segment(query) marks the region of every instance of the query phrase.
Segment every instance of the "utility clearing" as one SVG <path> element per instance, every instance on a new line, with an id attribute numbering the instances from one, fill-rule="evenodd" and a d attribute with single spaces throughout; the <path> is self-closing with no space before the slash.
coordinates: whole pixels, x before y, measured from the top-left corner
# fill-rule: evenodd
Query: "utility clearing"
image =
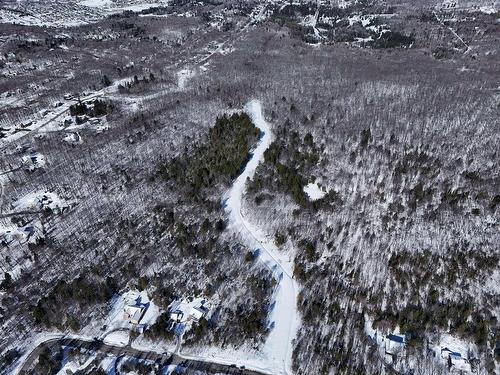
<path id="1" fill-rule="evenodd" d="M 263 134 L 252 156 L 241 175 L 237 178 L 225 197 L 225 208 L 229 215 L 229 228 L 239 233 L 244 242 L 252 249 L 260 249 L 259 258 L 274 274 L 278 283 L 272 310 L 270 316 L 271 331 L 263 347 L 261 363 L 259 367 L 264 368 L 274 374 L 291 374 L 292 354 L 293 350 L 292 343 L 295 337 L 299 324 L 299 319 L 296 304 L 299 287 L 293 278 L 293 261 L 287 253 L 280 252 L 272 240 L 272 236 L 268 236 L 264 231 L 254 226 L 242 213 L 242 201 L 247 179 L 252 179 L 259 164 L 263 159 L 265 150 L 269 147 L 274 137 L 270 125 L 264 118 L 260 101 L 252 100 L 246 105 L 245 110 L 251 118 L 253 123 Z M 249 363 L 255 366 L 257 363 Z"/>

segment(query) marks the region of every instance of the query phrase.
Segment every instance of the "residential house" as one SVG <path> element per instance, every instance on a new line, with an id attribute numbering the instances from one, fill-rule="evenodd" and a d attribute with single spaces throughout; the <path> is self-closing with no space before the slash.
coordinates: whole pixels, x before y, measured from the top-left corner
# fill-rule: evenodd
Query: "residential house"
<path id="1" fill-rule="evenodd" d="M 124 307 L 124 320 L 128 320 L 131 324 L 139 324 L 146 311 L 146 305 L 128 305 Z"/>
<path id="2" fill-rule="evenodd" d="M 390 334 L 386 336 L 385 343 L 385 350 L 387 354 L 395 355 L 396 354 L 403 350 L 406 344 L 406 337 L 403 335 Z"/>
<path id="3" fill-rule="evenodd" d="M 170 312 L 170 318 L 174 323 L 178 323 L 182 322 L 183 316 L 184 316 L 183 312 L 179 310 L 175 310 L 175 311 Z"/>
<path id="4" fill-rule="evenodd" d="M 450 367 L 453 365 L 453 366 L 458 367 L 462 367 L 463 365 L 468 363 L 468 361 L 460 352 L 451 350 L 447 347 L 445 347 L 441 349 L 441 357 L 447 361 Z"/>

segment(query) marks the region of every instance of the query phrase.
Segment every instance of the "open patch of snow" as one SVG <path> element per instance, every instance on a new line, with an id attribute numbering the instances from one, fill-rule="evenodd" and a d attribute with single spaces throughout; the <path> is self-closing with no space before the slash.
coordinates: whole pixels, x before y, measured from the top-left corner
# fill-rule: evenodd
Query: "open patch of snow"
<path id="1" fill-rule="evenodd" d="M 156 339 L 153 341 L 147 338 L 143 335 L 139 335 L 131 344 L 132 348 L 143 351 L 152 351 L 158 353 L 170 352 L 174 352 L 176 348 L 176 343 L 172 342 L 168 342 L 161 340 Z"/>
<path id="2" fill-rule="evenodd" d="M 127 345 L 129 341 L 130 335 L 129 331 L 119 330 L 121 331 L 116 331 L 112 332 L 105 336 L 104 340 L 104 343 L 117 346 L 121 346 L 122 347 Z"/>
<path id="3" fill-rule="evenodd" d="M 98 7 L 96 8 L 102 7 L 106 7 L 112 5 L 112 1 L 110 0 L 83 0 L 85 1 L 81 1 L 80 4 L 85 6 L 92 7 Z"/>
<path id="4" fill-rule="evenodd" d="M 322 198 L 326 195 L 326 191 L 325 191 L 319 187 L 319 186 L 316 182 L 314 183 L 310 183 L 305 186 L 304 186 L 303 190 L 306 194 L 311 202 L 312 201 L 318 200 Z"/>
<path id="5" fill-rule="evenodd" d="M 43 191 L 39 191 L 32 193 L 28 194 L 19 199 L 13 204 L 13 208 L 18 211 L 33 210 L 49 210 L 56 213 L 60 212 L 69 207 L 69 204 L 65 200 L 60 198 L 57 194 L 51 192 Z"/>
<path id="6" fill-rule="evenodd" d="M 274 374 L 292 374 L 292 372 L 285 372 L 277 367 L 270 363 L 269 359 L 265 353 L 244 346 L 237 349 L 227 347 L 223 349 L 213 347 L 199 348 L 192 348 L 187 355 L 184 351 L 181 356 L 186 359 L 198 360 L 202 360 L 206 362 L 210 362 L 228 365 L 236 364 L 238 366 L 244 366 L 248 370 L 252 370 Z"/>
<path id="7" fill-rule="evenodd" d="M 178 86 L 180 89 L 184 89 L 186 86 L 187 81 L 195 75 L 195 73 L 193 70 L 187 69 L 183 69 L 177 73 L 178 81 Z"/>
<path id="8" fill-rule="evenodd" d="M 481 12 L 489 15 L 497 13 L 497 8 L 496 10 L 494 6 L 481 6 L 480 9 Z"/>
<path id="9" fill-rule="evenodd" d="M 348 23 L 349 21 L 349 26 L 352 26 L 357 23 L 361 23 L 363 27 L 365 27 L 369 25 L 371 21 L 371 18 L 368 16 L 354 15 L 347 17 Z"/>

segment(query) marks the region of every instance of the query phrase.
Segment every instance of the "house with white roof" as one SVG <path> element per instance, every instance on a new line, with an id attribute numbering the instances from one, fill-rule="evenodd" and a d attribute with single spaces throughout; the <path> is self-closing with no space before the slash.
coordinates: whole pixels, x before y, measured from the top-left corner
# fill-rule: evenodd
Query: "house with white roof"
<path id="1" fill-rule="evenodd" d="M 143 302 L 141 294 L 135 299 L 134 303 L 130 304 L 124 306 L 124 320 L 128 320 L 132 324 L 136 324 L 136 325 L 140 324 L 142 319 L 146 313 L 150 305 L 150 301 Z"/>
<path id="2" fill-rule="evenodd" d="M 170 318 L 174 323 L 178 323 L 182 322 L 184 316 L 183 312 L 179 310 L 175 310 L 170 312 Z"/>
<path id="3" fill-rule="evenodd" d="M 128 305 L 124 307 L 124 313 L 123 318 L 124 320 L 128 320 L 131 324 L 139 324 L 147 308 L 143 305 Z"/>
<path id="4" fill-rule="evenodd" d="M 197 322 L 208 314 L 210 310 L 210 304 L 205 299 L 201 298 L 195 298 L 190 300 L 182 299 L 177 300 L 173 302 L 169 308 L 170 319 L 174 324 L 183 323 L 193 322 Z"/>
<path id="5" fill-rule="evenodd" d="M 32 153 L 28 155 L 24 155 L 22 158 L 22 163 L 26 170 L 30 171 L 34 171 L 36 169 L 41 168 L 45 166 L 45 159 L 43 155 L 38 153 Z"/>

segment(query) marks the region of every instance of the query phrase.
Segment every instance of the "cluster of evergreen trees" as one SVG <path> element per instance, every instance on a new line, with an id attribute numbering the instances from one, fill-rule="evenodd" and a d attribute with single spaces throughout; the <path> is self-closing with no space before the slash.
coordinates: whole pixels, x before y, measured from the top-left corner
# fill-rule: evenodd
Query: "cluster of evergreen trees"
<path id="1" fill-rule="evenodd" d="M 259 131 L 252 123 L 247 114 L 241 113 L 218 118 L 214 127 L 210 129 L 209 133 L 205 142 L 196 146 L 192 154 L 175 157 L 167 163 L 161 166 L 158 173 L 166 180 L 173 181 L 179 186 L 186 186 L 189 195 L 198 199 L 206 189 L 221 184 L 228 184 L 240 174 L 250 156 L 251 149 L 256 143 L 259 136 Z"/>
<path id="2" fill-rule="evenodd" d="M 84 308 L 100 303 L 108 302 L 114 294 L 118 291 L 118 287 L 113 279 L 109 278 L 103 280 L 99 280 L 93 275 L 94 279 L 88 279 L 81 275 L 70 283 L 60 280 L 47 296 L 42 297 L 33 308 L 32 312 L 35 323 L 49 327 L 56 327 L 62 329 L 69 327 L 76 332 L 80 327 L 80 323 L 68 309 L 68 306 L 80 306 Z"/>
<path id="3" fill-rule="evenodd" d="M 96 99 L 90 104 L 92 105 L 88 105 L 80 101 L 77 103 L 70 106 L 70 112 L 71 116 L 83 116 L 85 115 L 91 117 L 99 117 L 103 116 L 107 114 L 110 108 L 109 104 L 102 100 Z"/>

